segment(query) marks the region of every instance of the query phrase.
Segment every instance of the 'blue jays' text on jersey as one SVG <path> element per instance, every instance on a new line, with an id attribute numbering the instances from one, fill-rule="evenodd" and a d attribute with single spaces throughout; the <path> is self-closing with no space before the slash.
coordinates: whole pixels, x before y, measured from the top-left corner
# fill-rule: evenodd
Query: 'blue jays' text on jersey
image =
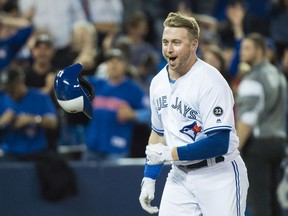
<path id="1" fill-rule="evenodd" d="M 188 73 L 177 79 L 174 84 L 170 84 L 167 68 L 165 67 L 156 75 L 152 81 L 150 88 L 150 100 L 152 116 L 151 119 L 152 125 L 152 129 L 160 135 L 164 135 L 166 142 L 170 147 L 187 145 L 205 137 L 207 132 L 211 132 L 219 130 L 230 130 L 230 143 L 228 152 L 226 156 L 230 154 L 239 154 L 237 149 L 238 145 L 238 138 L 236 134 L 234 119 L 234 100 L 232 92 L 228 84 L 219 72 L 213 67 L 199 59 L 195 63 Z"/>

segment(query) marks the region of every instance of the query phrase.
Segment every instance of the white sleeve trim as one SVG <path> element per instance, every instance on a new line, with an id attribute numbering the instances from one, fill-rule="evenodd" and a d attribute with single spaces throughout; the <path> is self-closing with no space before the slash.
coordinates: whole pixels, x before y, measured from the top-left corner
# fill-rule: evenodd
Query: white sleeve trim
<path id="1" fill-rule="evenodd" d="M 243 113 L 240 117 L 241 121 L 249 125 L 256 125 L 258 118 L 260 114 L 264 109 L 265 99 L 264 91 L 262 86 L 260 82 L 253 80 L 243 80 L 240 84 L 238 90 L 238 94 L 240 97 L 247 96 L 255 96 L 259 97 L 259 102 L 255 107 L 254 109 Z"/>

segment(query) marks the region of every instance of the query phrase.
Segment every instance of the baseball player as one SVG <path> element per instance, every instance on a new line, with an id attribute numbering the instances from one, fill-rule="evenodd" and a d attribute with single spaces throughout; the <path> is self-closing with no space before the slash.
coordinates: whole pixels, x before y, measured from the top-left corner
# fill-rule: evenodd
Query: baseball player
<path id="1" fill-rule="evenodd" d="M 233 109 L 234 103 L 233 95 L 227 83 L 218 70 L 196 57 L 199 35 L 199 26 L 193 17 L 178 13 L 170 13 L 164 22 L 164 28 L 162 38 L 162 53 L 168 63 L 153 79 L 150 86 L 151 118 L 152 130 L 146 150 L 147 157 L 139 200 L 143 209 L 152 214 L 158 212 L 158 208 L 151 203 L 154 197 L 155 182 L 165 162 L 170 162 L 172 166 L 164 188 L 159 211 L 159 216 L 169 216 L 173 215 L 182 216 L 244 216 L 248 186 L 247 170 L 238 150 L 238 138 L 235 130 Z"/>

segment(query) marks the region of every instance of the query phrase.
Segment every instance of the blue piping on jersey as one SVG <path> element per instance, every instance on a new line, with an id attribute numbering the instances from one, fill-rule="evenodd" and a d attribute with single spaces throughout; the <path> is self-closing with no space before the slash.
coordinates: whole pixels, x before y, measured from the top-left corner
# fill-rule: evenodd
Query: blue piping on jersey
<path id="1" fill-rule="evenodd" d="M 172 79 L 171 79 L 169 75 L 169 80 L 170 84 L 173 84 L 177 81 Z"/>
<path id="2" fill-rule="evenodd" d="M 156 129 L 153 125 L 151 127 L 153 131 L 154 131 L 160 136 L 164 136 L 164 130 L 160 130 Z"/>
<path id="3" fill-rule="evenodd" d="M 206 134 L 212 132 L 210 131 L 221 130 L 227 130 L 231 131 L 232 129 L 232 127 L 230 126 L 219 126 L 215 127 L 212 127 L 204 130 L 204 134 L 205 132 Z"/>
<path id="4" fill-rule="evenodd" d="M 185 145 L 186 146 L 177 147 L 177 149 L 179 160 L 201 160 L 215 157 L 226 154 L 228 152 L 230 136 L 230 130 L 225 129 L 227 130 L 222 130 L 217 133 L 214 132 L 212 135 L 208 133 L 206 138 L 204 138 L 193 143 Z"/>
<path id="5" fill-rule="evenodd" d="M 236 162 L 237 161 L 232 161 L 232 165 L 234 170 L 235 176 L 236 192 L 236 202 L 237 216 L 240 216 L 240 184 L 239 173 L 238 166 Z"/>

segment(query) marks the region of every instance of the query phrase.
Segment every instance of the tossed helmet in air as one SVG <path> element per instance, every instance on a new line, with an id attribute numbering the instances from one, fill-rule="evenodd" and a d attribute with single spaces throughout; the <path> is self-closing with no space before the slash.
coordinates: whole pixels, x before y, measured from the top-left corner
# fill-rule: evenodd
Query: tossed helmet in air
<path id="1" fill-rule="evenodd" d="M 54 89 L 57 100 L 62 109 L 69 113 L 77 113 L 82 112 L 91 119 L 93 116 L 93 111 L 91 102 L 94 97 L 94 89 L 92 85 L 81 76 L 82 66 L 80 63 L 76 63 L 65 68 L 57 73 L 55 77 L 54 84 Z"/>

